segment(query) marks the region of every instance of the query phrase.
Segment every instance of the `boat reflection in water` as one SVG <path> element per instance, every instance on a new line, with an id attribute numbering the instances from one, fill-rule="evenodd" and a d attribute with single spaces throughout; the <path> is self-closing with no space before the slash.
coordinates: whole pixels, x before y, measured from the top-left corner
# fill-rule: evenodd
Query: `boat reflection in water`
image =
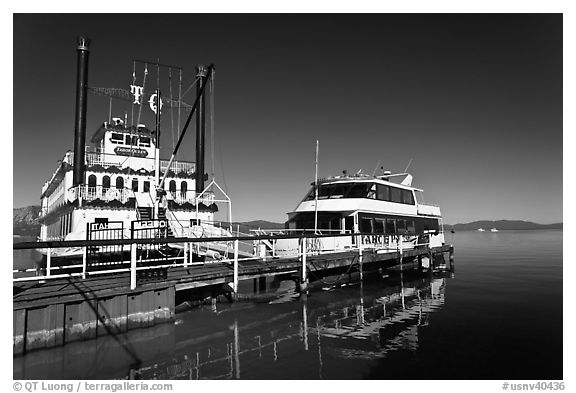
<path id="1" fill-rule="evenodd" d="M 416 351 L 419 345 L 419 332 L 428 325 L 430 314 L 443 306 L 447 277 L 439 276 L 407 280 L 402 275 L 324 291 L 313 292 L 304 300 L 291 293 L 270 303 L 248 303 L 220 304 L 177 314 L 176 323 L 132 331 L 114 337 L 106 336 L 90 341 L 75 343 L 58 348 L 30 353 L 14 359 L 14 379 L 25 379 L 272 379 L 363 378 L 373 366 L 394 351 Z"/>

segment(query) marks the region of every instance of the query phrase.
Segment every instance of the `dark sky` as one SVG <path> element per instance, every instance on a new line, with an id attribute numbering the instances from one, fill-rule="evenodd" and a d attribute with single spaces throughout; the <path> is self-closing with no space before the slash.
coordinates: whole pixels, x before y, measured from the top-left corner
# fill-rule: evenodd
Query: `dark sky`
<path id="1" fill-rule="evenodd" d="M 562 221 L 562 14 L 409 14 L 296 14 L 274 15 L 259 14 L 31 15 L 14 15 L 13 79 L 14 95 L 13 143 L 14 207 L 38 204 L 42 184 L 48 180 L 65 151 L 73 147 L 76 51 L 76 36 L 83 33 L 92 39 L 88 85 L 129 89 L 134 59 L 155 60 L 185 68 L 184 89 L 190 86 L 195 65 L 214 63 L 217 69 L 215 94 L 216 176 L 233 200 L 233 220 L 265 219 L 282 223 L 304 195 L 314 177 L 315 139 L 320 139 L 320 176 L 337 175 L 343 171 L 372 173 L 378 161 L 392 171 L 403 171 L 411 158 L 415 186 L 424 189 L 427 202 L 441 205 L 446 223 L 466 222 L 479 219 L 522 219 L 545 223 Z M 87 139 L 108 116 L 108 99 L 89 95 Z M 194 161 L 194 128 L 189 129 L 182 158 Z M 163 146 L 172 145 L 170 118 L 164 116 Z M 123 103 L 114 104 L 113 114 L 123 116 Z M 193 102 L 192 92 L 184 100 Z"/>

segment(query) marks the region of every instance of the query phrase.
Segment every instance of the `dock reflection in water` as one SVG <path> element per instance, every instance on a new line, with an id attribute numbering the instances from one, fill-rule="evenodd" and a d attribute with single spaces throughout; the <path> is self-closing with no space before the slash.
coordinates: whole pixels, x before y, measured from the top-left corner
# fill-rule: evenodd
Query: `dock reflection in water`
<path id="1" fill-rule="evenodd" d="M 175 315 L 176 323 L 132 331 L 113 337 L 108 336 L 89 341 L 73 343 L 62 347 L 30 353 L 14 359 L 14 379 L 273 379 L 364 378 L 377 361 L 396 351 L 415 352 L 419 345 L 419 334 L 429 323 L 430 314 L 443 306 L 447 278 L 438 277 L 407 280 L 397 277 L 325 291 L 313 292 L 304 300 L 290 294 L 269 304 L 255 303 L 220 304 Z"/>

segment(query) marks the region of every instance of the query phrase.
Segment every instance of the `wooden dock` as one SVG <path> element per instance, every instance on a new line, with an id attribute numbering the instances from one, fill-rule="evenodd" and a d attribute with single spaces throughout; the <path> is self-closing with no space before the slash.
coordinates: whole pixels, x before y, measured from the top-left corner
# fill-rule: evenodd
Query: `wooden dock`
<path id="1" fill-rule="evenodd" d="M 365 246 L 359 240 L 357 248 L 321 253 L 306 250 L 307 241 L 329 235 L 310 235 L 306 236 L 264 236 L 225 238 L 226 242 L 233 242 L 235 252 L 233 258 L 212 262 L 192 263 L 189 254 L 169 265 L 146 266 L 136 263 L 135 251 L 130 260 L 130 267 L 94 273 L 87 272 L 85 260 L 82 272 L 71 274 L 54 274 L 49 270 L 42 276 L 13 280 L 13 354 L 22 354 L 27 351 L 63 345 L 70 342 L 95 338 L 102 335 L 117 334 L 131 329 L 145 327 L 174 320 L 177 294 L 185 295 L 187 299 L 214 299 L 222 294 L 232 301 L 238 297 L 238 285 L 240 281 L 253 280 L 255 285 L 270 276 L 283 276 L 294 281 L 298 290 L 304 292 L 325 277 L 359 274 L 361 280 L 364 272 L 394 269 L 415 269 L 432 274 L 435 269 L 453 270 L 453 247 L 449 245 L 434 247 L 423 245 L 407 249 L 392 250 Z M 243 259 L 239 258 L 238 241 L 262 242 L 279 238 L 299 238 L 299 252 L 292 256 L 276 256 L 264 254 Z M 136 245 L 146 243 L 144 239 L 31 243 L 14 244 L 14 249 L 67 247 L 80 245 L 84 247 L 130 245 L 132 250 L 136 250 Z M 190 251 L 193 243 L 223 241 L 223 238 L 200 239 L 192 238 L 170 239 L 170 243 L 187 243 Z M 160 244 L 167 239 L 149 239 L 147 243 Z"/>

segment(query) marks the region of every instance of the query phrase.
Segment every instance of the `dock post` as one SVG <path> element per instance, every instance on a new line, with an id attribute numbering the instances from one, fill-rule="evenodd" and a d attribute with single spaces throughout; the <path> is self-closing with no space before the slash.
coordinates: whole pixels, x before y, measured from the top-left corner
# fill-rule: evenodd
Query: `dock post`
<path id="1" fill-rule="evenodd" d="M 238 290 L 238 250 L 239 242 L 237 238 L 235 241 L 234 239 L 234 260 L 233 267 L 234 273 L 233 280 L 233 285 L 234 293 L 237 294 Z"/>
<path id="2" fill-rule="evenodd" d="M 433 253 L 431 249 L 430 248 L 428 252 L 429 262 L 429 274 L 432 275 L 433 275 L 434 267 L 434 257 Z"/>
<path id="3" fill-rule="evenodd" d="M 234 353 L 235 373 L 235 377 L 236 379 L 240 379 L 240 359 L 239 354 L 240 350 L 239 345 L 239 334 L 238 323 L 236 319 L 234 322 Z"/>
<path id="4" fill-rule="evenodd" d="M 130 245 L 131 249 L 131 253 L 130 272 L 130 289 L 133 290 L 136 288 L 136 263 L 137 259 L 136 254 L 137 246 L 134 242 Z"/>
<path id="5" fill-rule="evenodd" d="M 301 258 L 302 262 L 302 267 L 301 288 L 301 292 L 305 291 L 307 287 L 307 244 L 306 240 L 307 240 L 304 236 L 302 239 L 301 237 L 302 250 L 302 254 Z"/>
<path id="6" fill-rule="evenodd" d="M 190 243 L 185 242 L 187 243 L 184 243 L 184 267 L 187 267 L 190 256 L 189 257 L 190 252 L 191 254 Z"/>
<path id="7" fill-rule="evenodd" d="M 47 259 L 46 272 L 46 276 L 49 277 L 50 277 L 51 265 L 51 248 L 48 248 L 47 251 Z"/>
<path id="8" fill-rule="evenodd" d="M 87 246 L 84 246 L 83 251 L 82 270 L 82 279 L 85 279 L 86 277 L 87 259 Z"/>
<path id="9" fill-rule="evenodd" d="M 192 264 L 193 261 L 194 263 L 194 249 L 196 248 L 196 251 L 199 256 L 200 254 L 200 247 L 196 247 L 196 245 L 201 243 L 190 243 L 190 252 L 188 255 L 190 259 L 188 261 L 188 265 Z"/>
<path id="10" fill-rule="evenodd" d="M 402 273 L 403 267 L 403 237 L 401 234 L 399 238 L 399 244 L 398 242 L 399 248 L 399 256 L 400 270 Z"/>
<path id="11" fill-rule="evenodd" d="M 302 329 L 302 334 L 304 345 L 305 352 L 309 350 L 308 339 L 308 330 L 307 311 L 307 307 L 306 302 L 302 302 L 302 314 L 303 318 Z"/>
<path id="12" fill-rule="evenodd" d="M 358 238 L 358 242 L 359 260 L 359 269 L 361 283 L 363 280 L 363 250 L 362 243 L 360 235 Z"/>

